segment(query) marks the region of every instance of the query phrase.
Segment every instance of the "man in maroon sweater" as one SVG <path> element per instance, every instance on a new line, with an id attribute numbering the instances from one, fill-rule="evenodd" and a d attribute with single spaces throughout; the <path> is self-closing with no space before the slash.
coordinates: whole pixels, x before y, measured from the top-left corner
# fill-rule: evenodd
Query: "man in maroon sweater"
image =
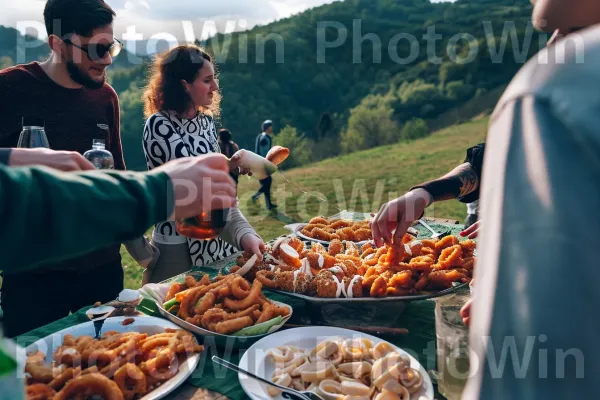
<path id="1" fill-rule="evenodd" d="M 48 61 L 17 66 L 0 71 L 0 147 L 16 147 L 23 117 L 34 116 L 43 118 L 50 147 L 54 150 L 67 150 L 82 153 L 91 148 L 93 139 L 104 139 L 108 150 L 113 154 L 116 169 L 125 170 L 120 138 L 119 117 L 119 104 L 116 92 L 106 82 L 105 70 L 112 62 L 112 57 L 117 55 L 122 46 L 114 37 L 112 24 L 115 13 L 103 0 L 49 0 L 45 6 L 44 15 L 51 55 Z M 123 287 L 123 273 L 118 244 L 69 261 L 48 265 L 28 274 L 5 274 L 2 286 L 2 303 L 5 333 L 10 337 L 20 334 L 65 316 L 70 312 L 98 301 L 104 302 L 115 298 Z M 36 241 L 43 241 L 44 237 L 23 237 L 17 239 L 30 242 L 30 251 L 36 252 Z M 110 213 L 110 209 L 97 209 L 98 213 Z M 0 270 L 3 268 L 0 254 Z M 83 226 L 87 221 L 79 221 Z"/>

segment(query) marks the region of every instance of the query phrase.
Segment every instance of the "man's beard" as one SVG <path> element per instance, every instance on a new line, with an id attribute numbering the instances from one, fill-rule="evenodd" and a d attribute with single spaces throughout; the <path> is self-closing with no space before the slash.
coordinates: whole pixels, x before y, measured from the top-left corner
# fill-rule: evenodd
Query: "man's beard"
<path id="1" fill-rule="evenodd" d="M 104 84 L 106 79 L 105 77 L 99 82 L 92 79 L 86 74 L 82 72 L 76 64 L 72 60 L 67 60 L 66 65 L 67 71 L 71 79 L 77 83 L 91 89 L 97 89 L 101 88 Z"/>

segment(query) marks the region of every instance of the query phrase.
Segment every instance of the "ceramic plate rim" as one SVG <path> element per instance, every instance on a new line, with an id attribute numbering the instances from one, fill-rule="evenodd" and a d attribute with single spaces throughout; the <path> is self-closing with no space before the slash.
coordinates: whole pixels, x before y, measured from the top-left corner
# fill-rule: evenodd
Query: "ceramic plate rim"
<path id="1" fill-rule="evenodd" d="M 197 353 L 187 359 L 179 368 L 179 373 L 139 400 L 155 400 L 163 398 L 171 393 L 188 380 L 199 364 L 201 353 Z M 84 325 L 89 324 L 91 329 L 91 335 L 94 331 L 93 322 L 88 321 L 68 327 L 39 339 L 27 346 L 24 350 L 26 355 L 33 350 L 37 350 L 42 342 L 46 343 L 43 348 L 48 349 L 47 342 L 51 343 L 53 347 L 48 351 L 46 351 L 46 359 L 51 358 L 57 346 L 62 344 L 62 338 L 67 334 Z M 140 328 L 149 327 L 180 329 L 182 328 L 172 322 L 161 318 L 150 316 L 137 316 L 133 319 L 142 321 Z M 137 331 L 135 322 L 126 326 L 121 325 L 121 321 L 132 317 L 124 316 L 106 318 L 104 327 L 108 322 L 112 328 L 107 330 L 117 330 L 122 329 L 123 332 L 132 331 Z M 56 347 L 52 344 L 55 340 L 59 340 Z M 194 336 L 194 339 L 198 345 L 198 341 Z M 116 327 L 112 327 L 113 323 Z M 105 331 L 105 326 L 102 330 Z"/>
<path id="2" fill-rule="evenodd" d="M 434 400 L 434 395 L 433 384 L 426 370 L 417 359 L 401 348 L 393 344 L 375 336 L 343 328 L 324 326 L 315 326 L 311 327 L 303 327 L 290 329 L 278 332 L 260 340 L 253 344 L 244 354 L 240 360 L 238 367 L 254 372 L 248 366 L 248 354 L 261 348 L 265 349 L 288 344 L 290 340 L 285 341 L 285 334 L 293 333 L 294 336 L 308 336 L 312 338 L 336 336 L 347 336 L 352 337 L 357 335 L 369 339 L 375 343 L 384 342 L 388 343 L 401 354 L 407 354 L 411 360 L 411 366 L 418 365 L 420 371 L 423 376 L 425 391 L 424 396 L 431 400 Z M 258 396 L 252 393 L 252 386 L 248 387 L 248 382 L 257 382 L 252 379 L 247 377 L 242 373 L 238 373 L 238 377 L 240 385 L 248 397 L 254 400 L 277 399 L 269 396 L 264 389 L 263 384 L 256 384 L 263 389 L 263 392 Z M 260 365 L 263 359 L 256 361 L 255 365 Z M 280 336 L 282 340 L 279 343 Z"/>

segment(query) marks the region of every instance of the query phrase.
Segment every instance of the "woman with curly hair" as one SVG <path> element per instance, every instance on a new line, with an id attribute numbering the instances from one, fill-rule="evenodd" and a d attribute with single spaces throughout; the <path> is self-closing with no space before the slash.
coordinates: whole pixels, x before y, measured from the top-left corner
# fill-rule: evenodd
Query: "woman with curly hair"
<path id="1" fill-rule="evenodd" d="M 148 169 L 152 169 L 173 159 L 197 156 L 210 153 L 220 153 L 219 140 L 214 120 L 219 114 L 220 95 L 213 60 L 203 49 L 194 45 L 182 45 L 174 48 L 157 56 L 153 63 L 149 80 L 143 97 L 146 120 L 143 137 L 143 145 Z M 248 250 L 260 255 L 264 249 L 263 241 L 237 208 L 230 209 L 227 225 L 218 238 L 211 240 L 196 240 L 179 235 L 175 228 L 175 221 L 165 221 L 156 225 L 152 237 L 152 242 L 160 252 L 157 260 L 150 265 L 144 274 L 144 282 L 159 282 L 180 273 L 190 270 L 194 266 L 205 266 L 233 254 L 237 249 Z"/>

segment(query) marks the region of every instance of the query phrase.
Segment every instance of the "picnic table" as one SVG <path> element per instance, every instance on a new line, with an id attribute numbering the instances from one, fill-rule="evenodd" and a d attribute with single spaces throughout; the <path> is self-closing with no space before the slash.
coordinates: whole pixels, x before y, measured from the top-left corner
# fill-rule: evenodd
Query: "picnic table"
<path id="1" fill-rule="evenodd" d="M 189 379 L 184 385 L 166 398 L 174 400 L 231 399 L 235 400 L 248 398 L 240 384 L 236 373 L 212 363 L 210 358 L 215 355 L 236 364 L 252 343 L 221 347 L 209 338 L 198 337 L 200 342 L 204 340 L 205 350 L 202 354 L 197 368 Z M 436 371 L 437 365 L 435 315 L 435 300 L 412 301 L 400 316 L 387 326 L 408 329 L 409 334 L 389 334 L 383 333 L 375 335 L 405 350 L 418 360 L 427 371 Z M 89 321 L 85 313 L 89 306 L 62 319 L 19 336 L 16 340 L 19 346 L 24 347 L 42 338 L 69 327 Z M 313 310 L 305 301 L 276 293 L 267 293 L 269 298 L 289 304 L 293 307 L 293 315 L 288 324 L 311 324 Z M 428 219 L 434 229 L 450 228 L 452 234 L 458 234 L 464 226 L 457 224 L 451 224 L 452 220 L 444 220 L 442 225 L 437 220 Z M 420 237 L 430 236 L 424 228 L 415 225 Z M 468 298 L 468 287 L 458 295 Z M 358 325 L 354 319 L 348 318 L 348 325 Z M 436 399 L 444 399 L 439 394 L 436 387 Z"/>

